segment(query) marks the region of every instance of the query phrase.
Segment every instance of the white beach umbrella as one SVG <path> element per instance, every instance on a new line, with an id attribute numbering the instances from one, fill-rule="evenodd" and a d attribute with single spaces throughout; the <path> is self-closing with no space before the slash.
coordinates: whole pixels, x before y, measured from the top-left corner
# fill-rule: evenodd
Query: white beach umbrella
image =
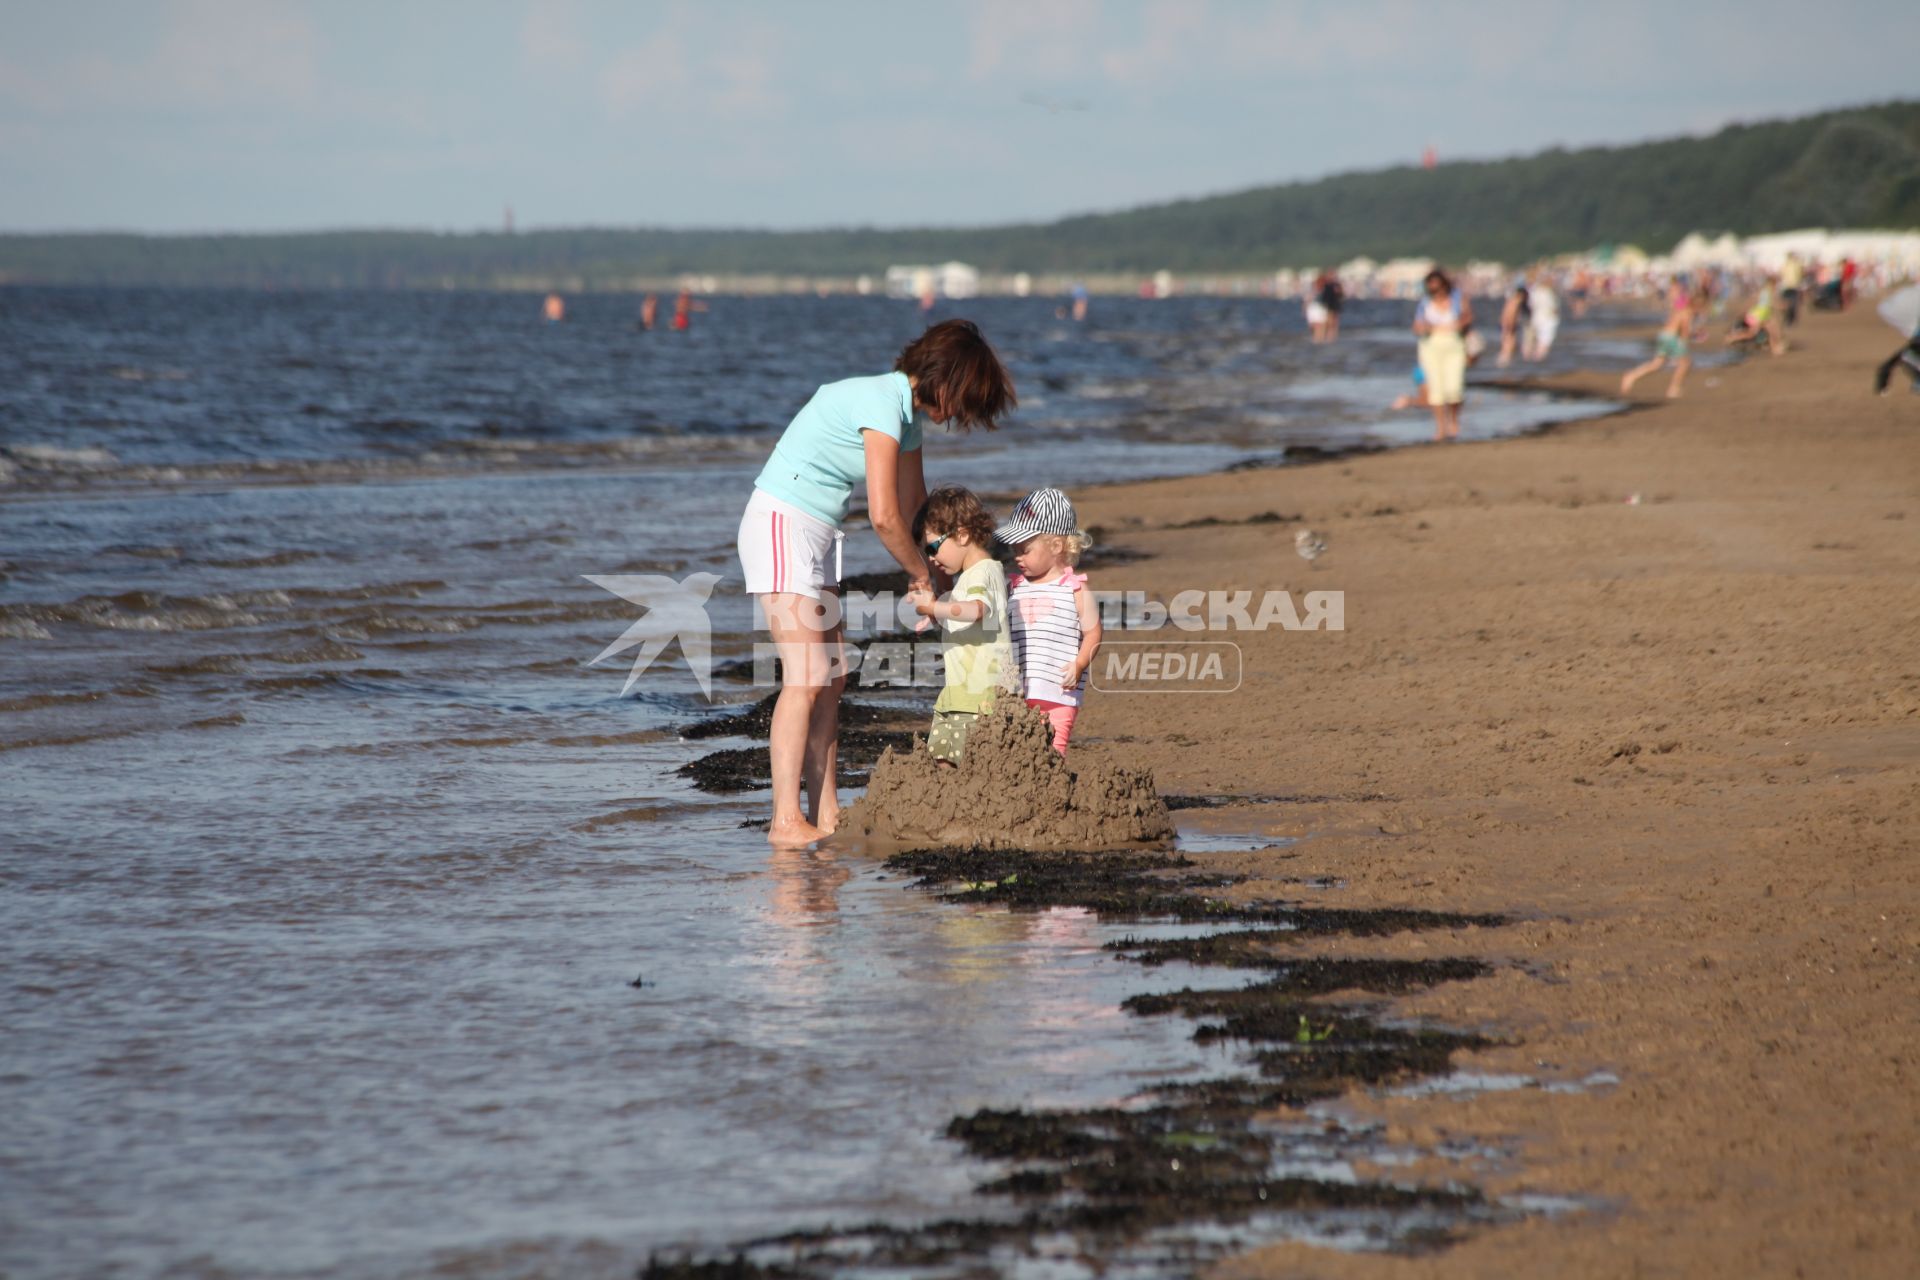
<path id="1" fill-rule="evenodd" d="M 1892 293 L 1878 304 L 1879 314 L 1904 336 L 1911 336 L 1920 330 L 1920 285 L 1911 285 Z"/>

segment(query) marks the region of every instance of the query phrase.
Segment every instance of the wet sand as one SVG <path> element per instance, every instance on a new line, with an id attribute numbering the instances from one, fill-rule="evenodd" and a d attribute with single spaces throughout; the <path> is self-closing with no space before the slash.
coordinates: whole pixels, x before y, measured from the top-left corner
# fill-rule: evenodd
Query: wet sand
<path id="1" fill-rule="evenodd" d="M 1346 631 L 1244 634 L 1245 682 L 1232 696 L 1090 698 L 1075 749 L 1154 771 L 1161 791 L 1301 797 L 1209 815 L 1224 829 L 1304 838 L 1280 854 L 1243 855 L 1255 878 L 1234 892 L 1328 906 L 1428 908 L 1516 915 L 1508 927 L 1393 935 L 1363 949 L 1381 958 L 1481 955 L 1501 965 L 1492 976 L 1404 996 L 1391 1011 L 1508 1042 L 1460 1055 L 1462 1069 L 1555 1082 L 1609 1070 L 1619 1085 L 1564 1093 L 1535 1088 L 1411 1098 L 1351 1093 L 1341 1106 L 1415 1142 L 1470 1135 L 1506 1152 L 1469 1171 L 1487 1192 L 1588 1197 L 1590 1211 L 1478 1231 L 1448 1249 L 1413 1257 L 1344 1254 L 1293 1243 L 1263 1249 L 1219 1268 L 1229 1276 L 1909 1276 L 1920 1253 L 1920 451 L 1920 399 L 1871 396 L 1868 378 L 1897 338 L 1868 309 L 1802 320 L 1789 356 L 1694 373 L 1686 399 L 1664 402 L 1664 373 L 1637 388 L 1643 410 L 1537 437 L 1077 492 L 1084 522 L 1151 557 L 1101 569 L 1096 588 L 1345 590 Z M 1314 568 L 1293 553 L 1301 523 L 1327 535 L 1332 549 Z M 1562 387 L 1610 393 L 1618 375 L 1573 375 Z M 1273 510 L 1303 521 L 1234 524 Z M 1437 1162 L 1413 1175 L 1459 1176 Z M 1204 515 L 1226 524 L 1173 530 Z M 1301 890 L 1322 875 L 1343 887 Z"/>

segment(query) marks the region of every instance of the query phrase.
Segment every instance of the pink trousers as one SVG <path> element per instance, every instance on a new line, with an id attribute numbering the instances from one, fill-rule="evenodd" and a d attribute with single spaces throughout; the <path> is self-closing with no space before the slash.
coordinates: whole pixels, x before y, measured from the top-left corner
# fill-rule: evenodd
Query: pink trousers
<path id="1" fill-rule="evenodd" d="M 1071 705 L 1030 698 L 1026 700 L 1028 706 L 1043 709 L 1053 730 L 1052 748 L 1062 755 L 1066 753 L 1079 707 Z"/>

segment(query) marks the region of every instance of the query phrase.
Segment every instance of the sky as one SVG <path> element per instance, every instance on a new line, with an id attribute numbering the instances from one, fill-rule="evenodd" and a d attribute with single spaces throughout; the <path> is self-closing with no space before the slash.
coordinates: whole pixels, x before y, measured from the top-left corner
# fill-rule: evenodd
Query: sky
<path id="1" fill-rule="evenodd" d="M 941 4 L 836 0 L 458 0 L 0 0 L 0 230 L 267 231 L 379 226 L 459 230 L 499 228 L 510 204 L 519 226 L 917 226 L 1031 221 L 1416 161 L 1429 144 L 1444 161 L 1709 132 L 1725 124 L 1920 94 L 1920 5 L 1911 0 L 1605 0 L 1601 3 L 1483 1 L 985 0 Z"/>

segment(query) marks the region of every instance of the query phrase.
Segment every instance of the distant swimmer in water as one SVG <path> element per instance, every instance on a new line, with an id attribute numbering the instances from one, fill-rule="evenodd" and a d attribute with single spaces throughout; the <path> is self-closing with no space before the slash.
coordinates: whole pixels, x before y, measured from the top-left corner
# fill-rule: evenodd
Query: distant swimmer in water
<path id="1" fill-rule="evenodd" d="M 690 290 L 683 288 L 676 297 L 671 327 L 676 331 L 686 331 L 690 329 L 692 312 L 708 310 L 706 305 L 694 300 Z"/>
<path id="2" fill-rule="evenodd" d="M 1071 317 L 1077 323 L 1084 323 L 1087 319 L 1089 308 L 1089 292 L 1083 283 L 1076 282 L 1071 288 Z"/>
<path id="3" fill-rule="evenodd" d="M 559 323 L 565 319 L 565 302 L 559 293 L 551 293 L 546 296 L 543 305 L 543 315 L 545 320 L 550 323 Z"/>
<path id="4" fill-rule="evenodd" d="M 654 328 L 657 322 L 659 303 L 657 294 L 649 293 L 644 296 L 641 304 L 639 316 L 640 327 L 644 330 L 650 331 Z"/>

